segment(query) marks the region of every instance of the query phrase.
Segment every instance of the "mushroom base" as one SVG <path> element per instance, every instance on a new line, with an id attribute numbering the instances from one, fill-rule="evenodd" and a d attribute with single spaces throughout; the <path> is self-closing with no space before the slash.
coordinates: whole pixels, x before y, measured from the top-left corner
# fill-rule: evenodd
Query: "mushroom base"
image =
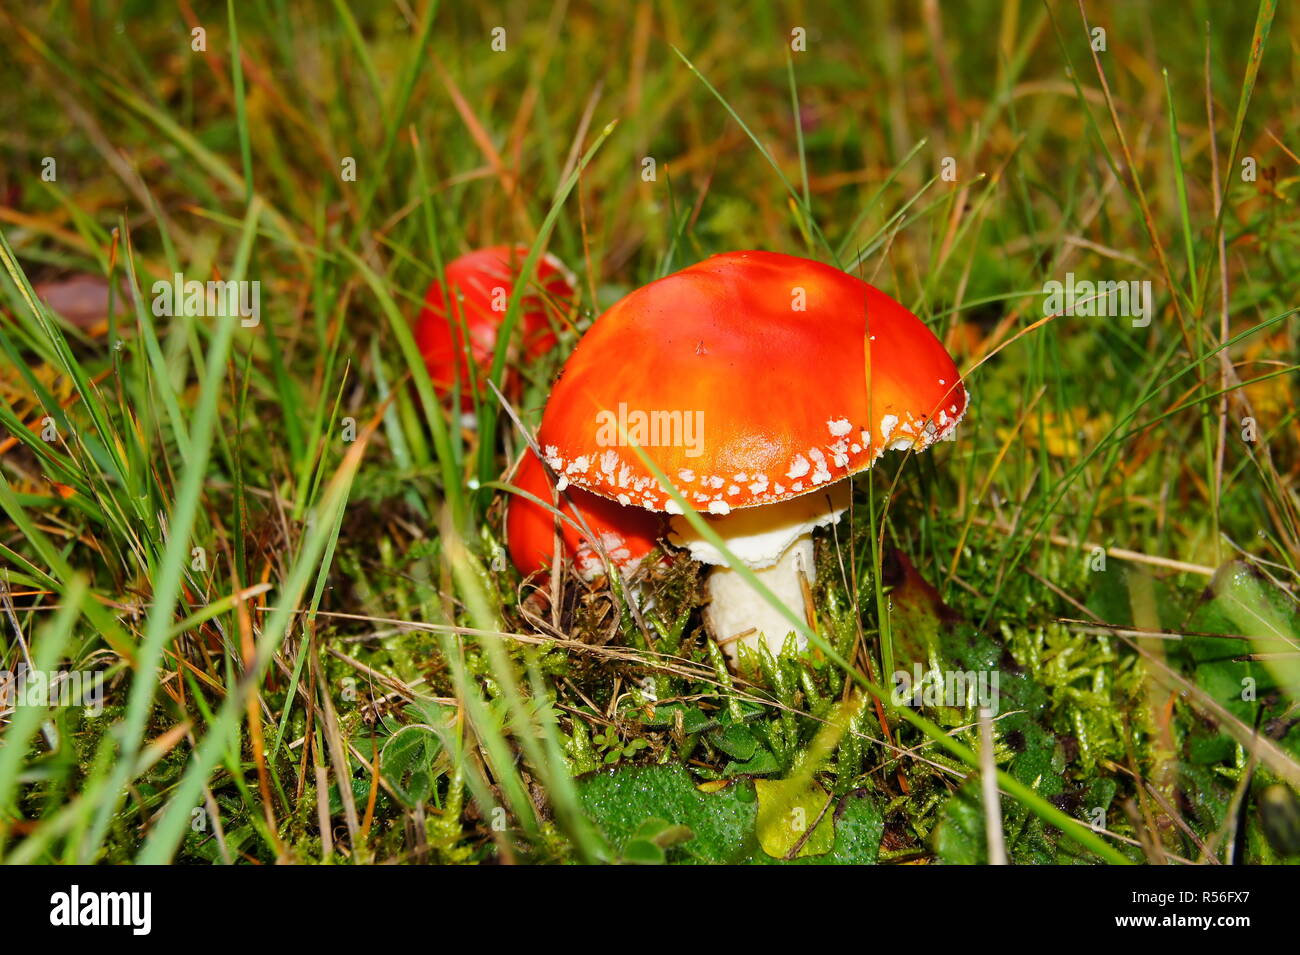
<path id="1" fill-rule="evenodd" d="M 709 602 L 704 611 L 704 618 L 711 634 L 720 644 L 730 663 L 735 666 L 741 644 L 756 649 L 760 642 L 765 643 L 774 656 L 779 653 L 787 637 L 795 628 L 735 570 L 719 565 L 709 575 L 706 585 Z M 811 585 L 815 580 L 814 549 L 811 537 L 806 533 L 789 545 L 774 564 L 751 571 L 782 603 L 796 614 L 807 620 L 804 591 L 800 579 L 801 570 Z M 807 641 L 797 637 L 801 650 Z"/>

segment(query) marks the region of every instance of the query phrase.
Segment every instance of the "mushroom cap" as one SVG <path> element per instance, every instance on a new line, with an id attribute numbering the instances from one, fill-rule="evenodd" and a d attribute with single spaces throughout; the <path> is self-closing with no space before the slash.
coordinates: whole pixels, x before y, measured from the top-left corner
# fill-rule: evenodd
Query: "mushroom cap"
<path id="1" fill-rule="evenodd" d="M 482 389 L 495 352 L 498 330 L 505 317 L 505 304 L 513 293 L 513 284 L 528 253 L 528 247 L 499 245 L 471 252 L 447 263 L 444 272 L 451 309 L 450 317 L 445 310 L 443 285 L 435 278 L 426 291 L 425 303 L 415 323 L 415 336 L 437 394 L 445 397 L 459 381 L 463 390 L 462 407 L 472 407 L 460 329 L 463 320 L 476 373 L 475 386 Z M 560 260 L 548 253 L 538 262 L 534 286 L 521 302 L 520 324 L 525 359 L 537 359 L 555 346 L 557 340 L 548 316 L 548 298 L 564 304 L 574 297 L 574 278 Z M 507 394 L 518 390 L 512 367 L 507 374 Z"/>
<path id="2" fill-rule="evenodd" d="M 664 530 L 661 517 L 638 508 L 624 507 L 606 498 L 569 486 L 567 503 L 561 498 L 562 513 L 579 525 L 575 527 L 566 521 L 560 521 L 560 533 L 564 555 L 573 559 L 578 570 L 585 578 L 590 579 L 604 572 L 604 563 L 598 550 L 588 542 L 575 515 L 580 513 L 601 543 L 613 564 L 629 574 L 656 545 Z M 511 494 L 507 503 L 506 530 L 509 553 L 516 568 L 526 576 L 549 567 L 552 559 L 556 517 L 553 512 L 520 495 Z M 512 481 L 513 485 L 546 502 L 552 501 L 552 483 L 540 461 L 531 451 L 525 451 Z"/>
<path id="3" fill-rule="evenodd" d="M 712 514 L 772 503 L 816 491 L 870 466 L 887 449 L 925 448 L 953 431 L 967 409 L 968 397 L 953 361 L 935 335 L 905 307 L 862 280 L 814 260 L 760 251 L 719 254 L 632 292 L 599 317 L 566 362 L 546 406 L 538 440 L 550 466 L 574 485 L 647 510 L 676 512 L 678 507 L 629 444 L 635 441 L 694 508 Z"/>

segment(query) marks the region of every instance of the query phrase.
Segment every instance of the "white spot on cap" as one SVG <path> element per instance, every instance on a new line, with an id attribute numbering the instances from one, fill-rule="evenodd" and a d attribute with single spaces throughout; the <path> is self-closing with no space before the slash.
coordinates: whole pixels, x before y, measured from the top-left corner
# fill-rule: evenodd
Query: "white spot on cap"
<path id="1" fill-rule="evenodd" d="M 624 506 L 628 506 L 631 502 L 631 498 L 626 494 L 621 493 L 616 497 L 619 503 Z"/>
<path id="2" fill-rule="evenodd" d="M 678 476 L 681 481 L 685 483 L 691 483 L 696 479 L 693 470 L 684 468 L 678 471 Z"/>
<path id="3" fill-rule="evenodd" d="M 815 463 L 815 469 L 812 475 L 812 481 L 814 485 L 827 482 L 832 479 L 830 472 L 826 465 L 826 460 L 825 455 L 818 449 L 814 448 L 809 450 L 809 455 Z"/>
<path id="4" fill-rule="evenodd" d="M 891 433 L 898 424 L 898 419 L 896 415 L 888 414 L 882 418 L 881 425 L 882 441 L 888 442 Z"/>
<path id="5" fill-rule="evenodd" d="M 727 502 L 720 500 L 710 501 L 708 508 L 708 512 L 717 515 L 725 515 L 730 513 L 731 508 Z"/>
<path id="6" fill-rule="evenodd" d="M 851 429 L 851 424 L 847 418 L 842 418 L 837 420 L 828 420 L 828 430 L 833 437 L 842 437 L 848 434 Z"/>
<path id="7" fill-rule="evenodd" d="M 569 485 L 569 479 L 563 475 L 560 475 L 556 485 L 556 489 L 561 492 L 565 491 Z"/>
<path id="8" fill-rule="evenodd" d="M 792 463 L 786 476 L 792 479 L 798 478 L 808 473 L 811 467 L 807 459 L 802 455 L 797 455 Z"/>

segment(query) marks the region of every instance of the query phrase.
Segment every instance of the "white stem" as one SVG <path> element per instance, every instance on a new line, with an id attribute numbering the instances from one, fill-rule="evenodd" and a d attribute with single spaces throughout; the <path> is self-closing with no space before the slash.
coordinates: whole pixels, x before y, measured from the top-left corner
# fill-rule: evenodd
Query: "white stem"
<path id="1" fill-rule="evenodd" d="M 720 644 L 732 665 L 736 663 L 740 644 L 755 648 L 762 640 L 775 657 L 795 627 L 737 572 L 724 565 L 713 568 L 705 584 L 710 600 L 704 611 L 705 621 L 711 633 Z M 805 596 L 800 576 L 801 570 L 810 585 L 815 581 L 814 551 L 811 533 L 805 532 L 789 545 L 774 564 L 750 570 L 782 603 L 801 619 L 806 620 Z M 806 641 L 798 637 L 799 648 L 804 649 Z M 731 639 L 743 633 L 748 635 L 735 639 Z"/>

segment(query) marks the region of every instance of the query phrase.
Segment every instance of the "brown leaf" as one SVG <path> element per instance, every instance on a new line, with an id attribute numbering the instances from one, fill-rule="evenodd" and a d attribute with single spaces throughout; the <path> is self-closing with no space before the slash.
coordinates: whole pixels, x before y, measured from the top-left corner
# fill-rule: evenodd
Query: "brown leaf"
<path id="1" fill-rule="evenodd" d="M 78 274 L 55 280 L 36 284 L 33 291 L 54 312 L 82 330 L 94 332 L 107 321 L 109 305 L 109 282 L 102 277 L 89 274 Z M 124 299 L 120 292 L 115 296 L 114 303 L 120 314 Z"/>

